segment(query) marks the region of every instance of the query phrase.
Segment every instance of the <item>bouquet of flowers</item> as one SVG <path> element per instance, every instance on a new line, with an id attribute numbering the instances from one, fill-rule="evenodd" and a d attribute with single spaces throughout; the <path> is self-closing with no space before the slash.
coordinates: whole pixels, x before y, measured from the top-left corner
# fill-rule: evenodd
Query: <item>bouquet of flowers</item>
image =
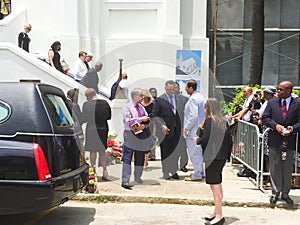
<path id="1" fill-rule="evenodd" d="M 122 157 L 122 142 L 117 139 L 117 134 L 115 133 L 109 133 L 108 136 L 107 143 L 108 149 L 107 147 L 106 154 L 108 163 L 113 164 L 117 163 L 121 163 Z"/>

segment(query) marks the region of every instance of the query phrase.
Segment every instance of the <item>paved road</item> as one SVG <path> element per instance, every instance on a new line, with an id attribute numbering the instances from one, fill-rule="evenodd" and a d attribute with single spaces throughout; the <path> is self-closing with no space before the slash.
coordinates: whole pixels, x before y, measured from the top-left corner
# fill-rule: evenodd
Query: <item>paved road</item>
<path id="1" fill-rule="evenodd" d="M 155 204 L 133 203 L 114 203 L 98 204 L 86 202 L 73 201 L 69 201 L 62 206 L 53 210 L 38 214 L 23 216 L 12 216 L 0 217 L 0 225 L 142 225 L 183 225 L 194 225 L 204 224 L 202 217 L 206 216 L 210 211 L 212 207 L 206 206 L 167 204 Z M 299 224 L 300 218 L 300 210 L 294 210 L 262 208 L 224 207 L 224 213 L 227 225 L 278 225 Z"/>

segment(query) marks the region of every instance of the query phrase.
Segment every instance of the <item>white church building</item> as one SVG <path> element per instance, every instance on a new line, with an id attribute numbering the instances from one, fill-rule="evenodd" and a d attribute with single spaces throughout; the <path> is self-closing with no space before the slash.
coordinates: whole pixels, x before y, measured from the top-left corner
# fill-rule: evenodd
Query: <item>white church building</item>
<path id="1" fill-rule="evenodd" d="M 207 97 L 209 86 L 209 41 L 206 35 L 206 18 L 207 2 L 202 0 L 50 0 L 12 0 L 12 12 L 2 20 L 0 20 L 0 60 L 1 64 L 0 81 L 18 81 L 22 79 L 32 79 L 58 86 L 66 92 L 69 88 L 78 87 L 78 83 L 71 78 L 59 72 L 35 57 L 42 54 L 46 57 L 51 45 L 54 41 L 60 41 L 62 45 L 61 55 L 72 68 L 80 50 L 91 52 L 95 55 L 92 64 L 100 59 L 104 66 L 102 71 L 98 73 L 100 80 L 98 87 L 103 93 L 110 94 L 110 87 L 117 78 L 119 73 L 119 59 L 123 59 L 123 69 L 128 75 L 129 89 L 136 87 L 147 88 L 156 87 L 159 95 L 163 93 L 165 81 L 171 79 L 176 79 L 176 50 L 201 50 L 201 64 L 200 85 L 202 93 Z M 31 39 L 30 46 L 30 54 L 17 47 L 17 36 L 23 29 L 23 23 L 29 23 L 33 26 L 29 35 Z M 113 109 L 113 115 L 117 116 L 123 103 L 113 101 L 110 103 Z M 119 121 L 111 125 L 113 130 L 120 130 Z M 81 95 L 80 104 L 86 99 Z M 84 88 L 80 87 L 83 94 Z"/>

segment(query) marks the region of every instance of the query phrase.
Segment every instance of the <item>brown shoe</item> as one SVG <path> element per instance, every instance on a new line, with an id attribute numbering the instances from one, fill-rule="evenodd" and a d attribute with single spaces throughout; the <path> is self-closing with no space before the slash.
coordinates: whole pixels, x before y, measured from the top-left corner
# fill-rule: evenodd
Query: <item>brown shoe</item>
<path id="1" fill-rule="evenodd" d="M 183 180 L 188 181 L 202 181 L 202 179 L 194 178 L 190 176 L 191 177 L 187 177 Z"/>

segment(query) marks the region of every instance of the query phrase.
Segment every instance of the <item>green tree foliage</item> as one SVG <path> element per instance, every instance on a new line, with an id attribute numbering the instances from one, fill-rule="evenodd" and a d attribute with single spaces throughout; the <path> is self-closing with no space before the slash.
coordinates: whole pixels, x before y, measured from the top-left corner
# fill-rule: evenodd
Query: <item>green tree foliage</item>
<path id="1" fill-rule="evenodd" d="M 223 113 L 225 114 L 232 113 L 232 115 L 233 115 L 240 111 L 244 103 L 245 99 L 243 95 L 243 91 L 244 87 L 240 88 L 236 88 L 235 91 L 235 95 L 231 101 L 229 102 L 223 101 L 221 102 L 222 106 Z M 257 90 L 263 90 L 260 85 L 254 85 L 256 86 L 252 87 L 253 91 L 253 93 Z M 294 88 L 293 93 L 300 97 L 300 90 L 295 90 Z"/>
<path id="2" fill-rule="evenodd" d="M 240 88 L 236 88 L 235 91 L 235 95 L 233 99 L 229 102 L 225 102 L 225 101 L 222 102 L 222 106 L 224 114 L 232 113 L 232 115 L 233 115 L 241 110 L 244 103 L 245 99 L 243 95 L 243 89 L 247 86 Z M 253 92 L 255 92 L 257 90 L 261 90 L 261 89 L 260 85 L 254 85 L 256 86 L 252 87 Z"/>

